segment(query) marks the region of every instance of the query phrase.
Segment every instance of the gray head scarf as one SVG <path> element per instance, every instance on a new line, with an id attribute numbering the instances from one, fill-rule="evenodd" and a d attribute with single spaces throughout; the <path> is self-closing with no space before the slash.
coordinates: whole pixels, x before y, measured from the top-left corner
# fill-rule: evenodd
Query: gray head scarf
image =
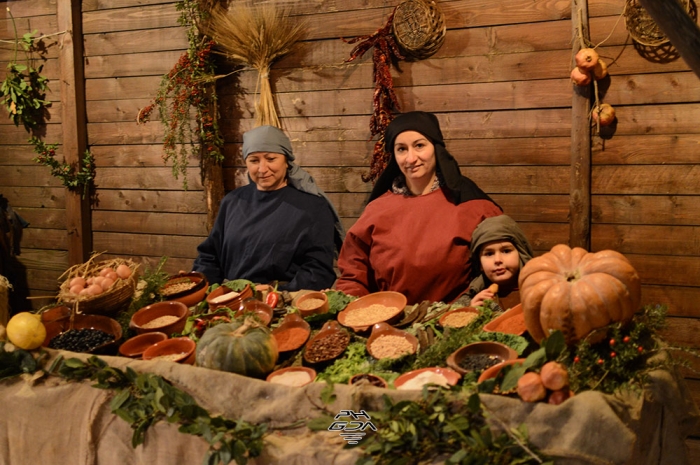
<path id="1" fill-rule="evenodd" d="M 289 185 L 298 190 L 324 198 L 330 206 L 335 220 L 335 239 L 336 251 L 340 250 L 345 236 L 345 232 L 337 212 L 333 204 L 324 192 L 318 186 L 311 175 L 293 162 L 295 159 L 290 140 L 281 129 L 268 125 L 258 127 L 243 133 L 243 154 L 244 160 L 253 152 L 266 152 L 283 154 L 286 158 L 288 163 L 287 180 Z"/>

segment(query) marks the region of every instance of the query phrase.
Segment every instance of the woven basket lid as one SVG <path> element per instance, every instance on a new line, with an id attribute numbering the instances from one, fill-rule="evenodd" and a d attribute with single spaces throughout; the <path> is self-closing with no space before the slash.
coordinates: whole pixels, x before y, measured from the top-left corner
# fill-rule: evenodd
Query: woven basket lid
<path id="1" fill-rule="evenodd" d="M 624 12 L 625 24 L 630 36 L 637 42 L 642 45 L 649 46 L 660 46 L 670 41 L 661 29 L 649 14 L 637 0 L 626 0 Z M 690 6 L 690 0 L 679 0 L 688 13 Z"/>
<path id="2" fill-rule="evenodd" d="M 406 0 L 399 4 L 395 9 L 393 21 L 393 34 L 397 43 L 403 52 L 410 57 L 418 59 L 426 58 L 434 54 L 440 47 L 444 41 L 446 30 L 443 14 L 437 7 L 434 1 L 422 0 Z"/>

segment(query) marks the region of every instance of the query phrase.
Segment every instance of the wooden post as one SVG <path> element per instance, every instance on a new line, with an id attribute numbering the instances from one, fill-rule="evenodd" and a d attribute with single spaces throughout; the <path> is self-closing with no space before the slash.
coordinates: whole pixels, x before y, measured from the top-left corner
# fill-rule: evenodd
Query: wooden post
<path id="1" fill-rule="evenodd" d="M 572 104 L 570 196 L 570 211 L 569 215 L 570 227 L 569 246 L 574 247 L 581 247 L 589 251 L 590 245 L 591 189 L 591 133 L 589 115 L 591 108 L 591 86 L 574 86 Z M 572 0 L 573 55 L 585 46 L 583 40 L 589 40 L 587 0 Z"/>
<path id="2" fill-rule="evenodd" d="M 640 3 L 653 19 L 678 51 L 684 60 L 699 78 L 700 76 L 700 29 L 697 24 L 685 10 L 681 3 L 676 0 L 666 1 L 639 0 Z"/>
<path id="3" fill-rule="evenodd" d="M 57 26 L 59 31 L 69 31 L 62 38 L 59 52 L 60 74 L 60 91 L 62 106 L 63 152 L 67 163 L 79 169 L 82 165 L 82 159 L 87 146 L 87 128 L 86 121 L 82 21 L 80 0 L 57 0 Z M 89 195 L 82 199 L 82 190 L 73 192 L 66 189 L 66 221 L 68 237 L 68 256 L 70 265 L 84 262 L 89 256 L 92 246 L 92 237 Z"/>

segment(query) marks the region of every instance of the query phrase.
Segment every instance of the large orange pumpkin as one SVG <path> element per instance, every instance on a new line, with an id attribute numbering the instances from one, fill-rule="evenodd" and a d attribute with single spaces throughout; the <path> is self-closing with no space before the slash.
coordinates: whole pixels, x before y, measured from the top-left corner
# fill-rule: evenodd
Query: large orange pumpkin
<path id="1" fill-rule="evenodd" d="M 568 344 L 572 344 L 584 338 L 593 331 L 614 322 L 624 322 L 630 320 L 639 307 L 641 298 L 641 284 L 637 272 L 623 255 L 608 249 L 593 254 L 577 247 L 572 249 L 561 243 L 546 253 L 529 261 L 520 272 L 519 279 L 520 296 L 527 329 L 533 338 L 538 342 L 548 336 L 551 330 L 562 330 Z"/>

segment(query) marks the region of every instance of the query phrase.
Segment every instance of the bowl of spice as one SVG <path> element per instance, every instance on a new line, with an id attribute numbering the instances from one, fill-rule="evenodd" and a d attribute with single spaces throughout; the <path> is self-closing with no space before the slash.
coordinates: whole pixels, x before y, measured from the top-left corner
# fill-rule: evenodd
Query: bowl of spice
<path id="1" fill-rule="evenodd" d="M 437 367 L 429 367 L 408 372 L 401 375 L 394 380 L 394 385 L 397 390 L 418 390 L 422 389 L 424 385 L 429 384 L 445 387 L 456 385 L 462 376 L 459 373 L 449 368 Z"/>
<path id="2" fill-rule="evenodd" d="M 518 335 L 522 336 L 527 330 L 522 305 L 518 304 L 500 315 L 482 327 L 484 332 L 498 332 Z"/>
<path id="3" fill-rule="evenodd" d="M 314 364 L 328 362 L 340 356 L 346 349 L 350 341 L 350 334 L 339 326 L 337 321 L 331 320 L 324 324 L 320 331 L 316 334 L 306 343 L 303 356 L 304 360 L 309 363 Z"/>
<path id="4" fill-rule="evenodd" d="M 352 376 L 349 380 L 348 384 L 361 386 L 362 385 L 368 385 L 381 388 L 387 388 L 388 386 L 387 382 L 382 378 L 376 375 L 369 373 L 360 373 Z"/>
<path id="5" fill-rule="evenodd" d="M 366 295 L 348 304 L 344 310 L 338 313 L 337 321 L 344 326 L 349 327 L 357 332 L 367 331 L 372 325 L 382 322 L 389 322 L 402 314 L 407 303 L 406 297 L 401 293 L 390 291 L 383 291 Z"/>
<path id="6" fill-rule="evenodd" d="M 267 376 L 266 381 L 271 383 L 294 387 L 299 387 L 312 383 L 316 377 L 316 371 L 312 368 L 300 366 L 294 366 L 292 367 L 282 368 L 271 373 Z"/>
<path id="7" fill-rule="evenodd" d="M 221 285 L 214 290 L 206 297 L 206 301 L 209 307 L 209 311 L 215 310 L 221 307 L 226 307 L 232 310 L 238 310 L 241 306 L 243 301 L 253 296 L 253 291 L 248 283 L 244 288 L 239 292 L 232 289 L 225 285 Z"/>
<path id="8" fill-rule="evenodd" d="M 418 339 L 414 336 L 407 332 L 395 328 L 383 322 L 373 325 L 371 334 L 367 341 L 367 350 L 370 355 L 377 359 L 395 359 L 409 354 L 413 354 L 417 351 L 418 345 Z"/>
<path id="9" fill-rule="evenodd" d="M 167 334 L 159 332 L 150 332 L 146 333 L 142 333 L 128 339 L 121 344 L 119 348 L 119 354 L 125 357 L 136 358 L 141 358 L 144 351 L 149 347 L 158 342 L 164 341 L 168 338 Z"/>
<path id="10" fill-rule="evenodd" d="M 279 326 L 271 331 L 277 342 L 279 352 L 286 352 L 298 349 L 304 345 L 308 339 L 310 334 L 310 325 L 297 313 L 288 313 L 283 319 Z"/>
<path id="11" fill-rule="evenodd" d="M 143 360 L 158 360 L 189 364 L 193 364 L 195 360 L 195 355 L 196 343 L 191 339 L 187 337 L 179 337 L 177 338 L 167 339 L 163 341 L 156 343 L 149 347 L 144 351 L 142 356 Z"/>
<path id="12" fill-rule="evenodd" d="M 134 329 L 138 334 L 149 332 L 162 332 L 168 335 L 182 332 L 185 326 L 187 318 L 190 314 L 189 309 L 185 304 L 175 301 L 158 302 L 142 308 L 133 314 L 130 321 L 130 328 Z"/>
<path id="13" fill-rule="evenodd" d="M 116 353 L 116 346 L 122 337 L 122 327 L 116 320 L 102 315 L 95 315 L 77 314 L 69 318 L 60 319 L 45 323 L 46 335 L 43 346 L 55 349 L 66 350 L 74 352 L 108 354 Z"/>
<path id="14" fill-rule="evenodd" d="M 188 273 L 181 273 L 170 277 L 162 288 L 160 292 L 164 299 L 168 301 L 178 301 L 184 303 L 188 308 L 196 305 L 203 300 L 204 300 L 208 286 L 206 278 L 202 273 L 196 272 L 190 272 Z"/>
<path id="15" fill-rule="evenodd" d="M 263 302 L 253 298 L 249 298 L 244 301 L 237 312 L 235 313 L 235 317 L 238 318 L 243 316 L 247 313 L 251 313 L 265 326 L 269 325 L 273 316 L 273 309 L 268 305 Z"/>
<path id="16" fill-rule="evenodd" d="M 296 297 L 293 302 L 292 305 L 297 308 L 303 317 L 304 317 L 316 314 L 323 314 L 329 312 L 329 307 L 328 298 L 326 294 L 322 292 L 307 292 Z"/>
<path id="17" fill-rule="evenodd" d="M 445 327 L 461 328 L 467 326 L 479 316 L 479 310 L 471 307 L 461 307 L 448 311 L 440 317 L 438 321 L 441 326 L 447 328 Z"/>
<path id="18" fill-rule="evenodd" d="M 448 356 L 446 362 L 448 366 L 463 375 L 469 372 L 480 372 L 494 365 L 517 358 L 517 352 L 506 345 L 496 342 L 487 341 L 472 343 L 458 349 Z"/>

